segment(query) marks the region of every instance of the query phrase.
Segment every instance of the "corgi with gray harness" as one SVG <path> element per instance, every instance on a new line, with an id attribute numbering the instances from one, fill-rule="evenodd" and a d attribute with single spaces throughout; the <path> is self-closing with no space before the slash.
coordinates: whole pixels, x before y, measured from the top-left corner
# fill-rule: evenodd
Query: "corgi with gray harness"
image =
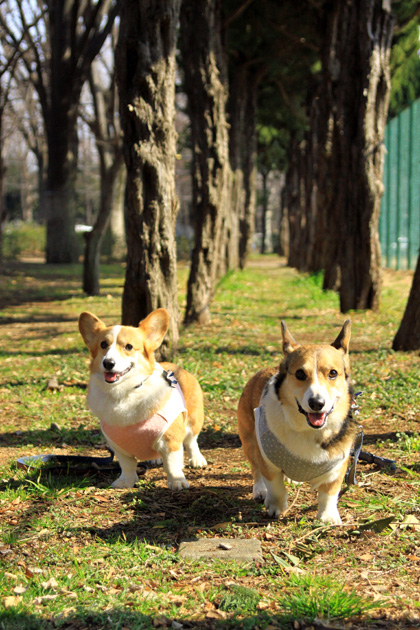
<path id="1" fill-rule="evenodd" d="M 278 369 L 263 369 L 256 373 L 245 386 L 238 405 L 239 434 L 245 455 L 250 462 L 253 479 L 253 497 L 258 500 L 263 500 L 270 516 L 278 517 L 287 510 L 287 490 L 284 482 L 285 478 L 300 482 L 308 482 L 318 493 L 318 519 L 336 525 L 342 524 L 337 505 L 339 492 L 346 473 L 350 454 L 359 427 L 351 412 L 353 396 L 350 374 L 349 347 L 351 331 L 350 320 L 346 320 L 336 340 L 331 345 L 320 344 L 299 345 L 290 333 L 285 323 L 281 322 L 284 358 Z"/>

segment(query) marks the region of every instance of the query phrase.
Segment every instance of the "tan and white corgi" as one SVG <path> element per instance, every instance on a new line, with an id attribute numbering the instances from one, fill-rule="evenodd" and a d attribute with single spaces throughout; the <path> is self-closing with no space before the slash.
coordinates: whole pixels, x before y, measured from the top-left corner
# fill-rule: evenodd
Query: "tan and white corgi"
<path id="1" fill-rule="evenodd" d="M 238 410 L 239 432 L 244 452 L 251 464 L 253 479 L 253 494 L 255 499 L 264 500 L 270 516 L 278 517 L 287 510 L 287 492 L 284 482 L 285 477 L 297 482 L 306 481 L 318 492 L 318 519 L 338 526 L 341 522 L 337 506 L 338 496 L 347 468 L 350 453 L 358 428 L 351 412 L 353 397 L 350 375 L 349 346 L 351 325 L 347 319 L 336 340 L 330 345 L 298 345 L 282 321 L 283 350 L 284 358 L 278 369 L 262 369 L 252 377 L 245 387 L 239 402 Z"/>
<path id="2" fill-rule="evenodd" d="M 204 415 L 202 390 L 196 378 L 185 370 L 171 363 L 156 363 L 154 352 L 161 344 L 169 326 L 169 315 L 165 309 L 157 309 L 139 324 L 138 328 L 127 326 L 107 326 L 92 313 L 84 312 L 79 316 L 79 330 L 91 354 L 90 373 L 87 401 L 89 408 L 100 419 L 102 431 L 110 447 L 117 456 L 121 469 L 121 475 L 112 485 L 116 488 L 132 488 L 138 479 L 136 471 L 137 460 L 149 460 L 161 458 L 170 489 L 177 490 L 190 487 L 183 473 L 185 445 L 190 465 L 197 468 L 206 466 L 206 461 L 198 447 L 197 438 L 203 424 Z"/>

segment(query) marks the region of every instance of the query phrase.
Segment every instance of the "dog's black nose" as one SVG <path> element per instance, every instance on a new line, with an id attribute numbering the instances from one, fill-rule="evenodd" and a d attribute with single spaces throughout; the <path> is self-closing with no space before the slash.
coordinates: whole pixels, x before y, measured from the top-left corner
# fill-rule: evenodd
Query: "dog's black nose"
<path id="1" fill-rule="evenodd" d="M 325 404 L 325 400 L 320 396 L 316 396 L 309 398 L 308 403 L 310 407 L 313 411 L 318 412 L 323 408 Z"/>
<path id="2" fill-rule="evenodd" d="M 115 361 L 112 359 L 104 359 L 103 361 L 103 365 L 106 370 L 110 371 L 114 368 L 115 364 Z"/>

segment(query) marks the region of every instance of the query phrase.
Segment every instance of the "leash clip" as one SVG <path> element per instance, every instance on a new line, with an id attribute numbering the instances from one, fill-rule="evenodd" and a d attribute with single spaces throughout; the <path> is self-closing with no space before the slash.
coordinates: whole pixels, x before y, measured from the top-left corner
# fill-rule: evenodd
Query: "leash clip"
<path id="1" fill-rule="evenodd" d="M 169 371 L 163 370 L 162 375 L 172 388 L 176 388 L 178 382 L 176 379 L 173 371 Z"/>
<path id="2" fill-rule="evenodd" d="M 362 395 L 363 395 L 363 391 L 358 391 L 360 392 L 355 393 L 351 403 L 351 410 L 353 413 L 353 414 L 357 416 L 359 413 L 359 406 L 357 400 L 358 397 Z"/>
<path id="3" fill-rule="evenodd" d="M 363 429 L 361 425 L 359 425 L 359 432 L 356 437 L 353 450 L 352 448 L 353 462 L 351 467 L 346 474 L 345 480 L 348 485 L 358 485 L 356 477 L 357 467 L 363 444 L 363 440 L 364 434 Z"/>

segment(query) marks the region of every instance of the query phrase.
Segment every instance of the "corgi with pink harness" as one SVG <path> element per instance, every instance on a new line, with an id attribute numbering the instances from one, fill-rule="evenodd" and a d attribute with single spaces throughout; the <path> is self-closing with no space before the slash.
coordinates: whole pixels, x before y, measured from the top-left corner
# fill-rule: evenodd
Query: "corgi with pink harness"
<path id="1" fill-rule="evenodd" d="M 161 458 L 168 480 L 168 487 L 174 491 L 190 487 L 183 473 L 185 448 L 190 466 L 197 468 L 206 466 L 206 461 L 199 449 L 197 439 L 203 424 L 204 415 L 202 390 L 196 378 L 185 370 L 171 363 L 156 363 L 154 352 L 161 344 L 169 326 L 169 315 L 165 309 L 156 309 L 137 328 L 129 326 L 107 326 L 92 313 L 84 312 L 79 316 L 79 330 L 91 354 L 90 373 L 87 402 L 90 409 L 100 420 L 102 431 L 110 448 L 114 451 L 121 467 L 121 476 L 111 485 L 115 488 L 131 488 L 138 480 L 136 470 L 138 461 Z"/>

